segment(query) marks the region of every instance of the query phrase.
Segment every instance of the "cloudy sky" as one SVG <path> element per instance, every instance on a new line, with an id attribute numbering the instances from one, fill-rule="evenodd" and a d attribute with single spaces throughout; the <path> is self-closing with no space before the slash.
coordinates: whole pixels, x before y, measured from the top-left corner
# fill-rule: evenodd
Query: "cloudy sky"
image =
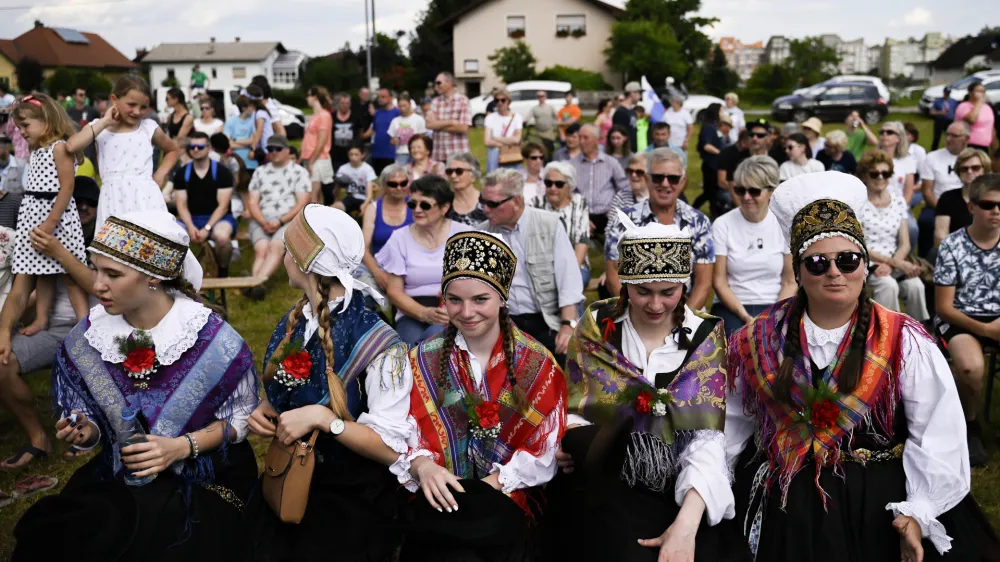
<path id="1" fill-rule="evenodd" d="M 100 34 L 130 58 L 138 47 L 152 47 L 162 42 L 197 42 L 214 36 L 220 41 L 231 41 L 236 35 L 247 41 L 281 40 L 288 47 L 318 56 L 339 49 L 346 41 L 355 46 L 364 40 L 364 2 L 360 0 L 0 0 L 0 37 L 13 38 L 27 30 L 37 18 L 49 26 L 69 27 Z M 703 0 L 702 14 L 722 20 L 709 33 L 715 38 L 732 35 L 745 42 L 764 41 L 773 34 L 796 36 L 837 33 L 844 39 L 865 38 L 867 42 L 880 43 L 887 37 L 903 38 L 933 31 L 959 36 L 977 32 L 985 24 L 1000 25 L 1000 16 L 989 22 L 966 16 L 971 13 L 982 14 L 980 0 L 950 0 L 946 3 L 932 0 L 715 0 Z M 376 0 L 378 31 L 411 30 L 427 0 Z M 608 0 L 622 7 L 626 0 Z"/>

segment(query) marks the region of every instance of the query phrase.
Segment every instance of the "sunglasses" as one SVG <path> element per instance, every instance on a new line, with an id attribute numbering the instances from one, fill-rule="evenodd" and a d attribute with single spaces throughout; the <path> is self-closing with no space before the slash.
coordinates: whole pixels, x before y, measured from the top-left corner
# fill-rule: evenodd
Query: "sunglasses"
<path id="1" fill-rule="evenodd" d="M 434 207 L 437 203 L 432 203 L 425 201 L 418 202 L 414 200 L 408 200 L 407 203 L 407 207 L 412 210 L 414 210 L 419 206 L 420 209 L 424 211 L 428 211 Z"/>
<path id="2" fill-rule="evenodd" d="M 750 136 L 759 139 L 763 139 L 768 137 L 770 133 L 762 132 L 759 132 L 755 133 L 750 133 Z"/>
<path id="3" fill-rule="evenodd" d="M 206 111 L 214 109 L 210 106 L 202 106 L 199 108 L 203 111 Z"/>
<path id="4" fill-rule="evenodd" d="M 189 144 L 189 150 L 202 150 L 208 147 L 206 144 Z"/>
<path id="5" fill-rule="evenodd" d="M 549 180 L 547 179 L 543 181 L 546 188 L 557 187 L 555 188 L 561 189 L 568 184 L 566 181 Z"/>
<path id="6" fill-rule="evenodd" d="M 869 178 L 873 180 L 877 179 L 880 177 L 884 179 L 889 179 L 894 176 L 894 172 L 890 170 L 891 171 L 870 171 L 868 174 Z"/>
<path id="7" fill-rule="evenodd" d="M 491 209 L 495 209 L 509 201 L 515 197 L 513 196 L 508 197 L 500 201 L 492 201 L 483 199 L 481 195 L 480 200 L 480 204 Z"/>
<path id="8" fill-rule="evenodd" d="M 540 155 L 534 155 L 527 158 L 530 160 L 536 161 L 540 161 L 544 160 L 544 157 Z"/>
<path id="9" fill-rule="evenodd" d="M 885 135 L 898 136 L 897 132 L 890 130 L 881 130 L 879 135 Z"/>
<path id="10" fill-rule="evenodd" d="M 469 170 L 462 168 L 445 168 L 445 174 L 449 176 L 454 175 L 459 177 Z"/>
<path id="11" fill-rule="evenodd" d="M 654 185 L 662 185 L 665 179 L 667 181 L 672 185 L 678 185 L 683 177 L 681 175 L 663 174 L 650 174 L 649 176 L 652 181 Z"/>
<path id="12" fill-rule="evenodd" d="M 985 211 L 992 211 L 1000 208 L 1000 201 L 985 201 L 979 200 L 974 202 L 974 204 L 981 209 Z"/>
<path id="13" fill-rule="evenodd" d="M 645 170 L 643 169 L 627 169 L 627 174 L 630 176 L 635 176 L 639 178 L 643 178 L 646 174 Z"/>
<path id="14" fill-rule="evenodd" d="M 280 152 L 287 149 L 285 147 L 275 146 L 268 146 L 266 150 L 270 153 L 275 153 Z"/>
<path id="15" fill-rule="evenodd" d="M 957 168 L 957 173 L 980 173 L 983 169 L 982 165 L 969 165 L 967 166 L 961 166 Z"/>
<path id="16" fill-rule="evenodd" d="M 740 198 L 744 197 L 748 193 L 754 198 L 760 197 L 764 189 L 758 188 L 748 188 L 741 186 L 735 186 L 733 190 L 736 196 Z"/>
<path id="17" fill-rule="evenodd" d="M 850 274 L 858 270 L 864 260 L 863 255 L 857 252 L 840 252 L 831 260 L 828 256 L 821 254 L 812 255 L 803 258 L 803 263 L 807 271 L 814 276 L 820 276 L 826 274 L 831 267 L 831 263 L 835 263 L 839 271 L 844 274 Z"/>
<path id="18" fill-rule="evenodd" d="M 500 98 L 496 99 L 496 100 L 498 104 L 501 103 L 508 103 L 511 101 L 508 99 Z"/>
<path id="19" fill-rule="evenodd" d="M 386 186 L 392 188 L 404 188 L 408 186 L 409 182 L 408 180 L 404 180 L 399 182 L 393 181 L 386 181 Z"/>

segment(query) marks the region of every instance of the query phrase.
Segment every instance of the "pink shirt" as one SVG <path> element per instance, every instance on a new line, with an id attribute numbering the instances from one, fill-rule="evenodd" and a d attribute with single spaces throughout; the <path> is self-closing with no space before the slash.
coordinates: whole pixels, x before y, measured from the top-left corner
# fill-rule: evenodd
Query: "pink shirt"
<path id="1" fill-rule="evenodd" d="M 330 151 L 333 134 L 332 136 L 333 120 L 331 114 L 324 109 L 313 115 L 306 128 L 301 149 L 301 158 L 305 160 L 311 158 L 318 145 L 318 133 L 324 129 L 327 133 L 327 138 L 324 146 L 321 150 L 318 159 L 322 160 L 330 158 Z"/>
<path id="2" fill-rule="evenodd" d="M 994 118 L 994 113 L 989 104 L 984 103 L 979 113 L 978 119 L 975 123 L 971 125 L 971 130 L 969 144 L 987 147 L 991 145 L 993 136 Z M 955 121 L 963 120 L 965 116 L 972 112 L 973 106 L 972 102 L 963 102 L 958 105 L 955 114 Z"/>

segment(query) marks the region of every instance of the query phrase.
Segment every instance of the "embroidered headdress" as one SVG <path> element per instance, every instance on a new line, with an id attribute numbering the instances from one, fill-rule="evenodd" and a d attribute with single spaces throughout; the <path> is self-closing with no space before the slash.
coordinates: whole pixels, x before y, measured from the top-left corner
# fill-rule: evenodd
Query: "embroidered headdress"
<path id="1" fill-rule="evenodd" d="M 485 283 L 496 290 L 506 302 L 517 265 L 517 259 L 508 245 L 499 236 L 486 232 L 470 231 L 455 234 L 449 238 L 445 246 L 442 282 L 442 293 L 446 291 L 449 282 L 461 278 L 473 278 Z"/>
<path id="2" fill-rule="evenodd" d="M 692 242 L 689 232 L 676 226 L 653 223 L 640 227 L 635 226 L 628 216 L 619 210 L 618 215 L 621 222 L 626 228 L 619 245 L 618 275 L 621 283 L 636 284 L 658 282 L 688 283 L 692 270 Z"/>
<path id="3" fill-rule="evenodd" d="M 356 289 L 371 296 L 381 305 L 385 298 L 368 285 L 352 277 L 354 270 L 360 265 L 365 249 L 363 233 L 355 220 L 342 211 L 316 204 L 309 204 L 288 224 L 284 234 L 284 243 L 299 269 L 305 273 L 315 273 L 320 276 L 337 278 L 346 290 L 342 310 L 346 310 L 351 300 L 352 292 Z"/>
<path id="4" fill-rule="evenodd" d="M 172 280 L 181 275 L 194 286 L 195 290 L 199 290 L 202 282 L 203 271 L 199 263 L 189 249 L 190 238 L 173 216 L 164 211 L 143 211 L 108 217 L 96 235 L 88 250 L 161 280 Z"/>

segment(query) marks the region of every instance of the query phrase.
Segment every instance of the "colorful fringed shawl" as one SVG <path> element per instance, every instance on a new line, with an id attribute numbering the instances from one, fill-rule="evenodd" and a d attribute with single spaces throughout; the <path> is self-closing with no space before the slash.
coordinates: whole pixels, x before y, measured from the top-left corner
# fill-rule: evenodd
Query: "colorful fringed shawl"
<path id="1" fill-rule="evenodd" d="M 88 343 L 85 334 L 90 325 L 89 318 L 82 321 L 68 334 L 56 354 L 53 372 L 53 389 L 58 411 L 66 415 L 73 409 L 84 411 L 101 429 L 105 476 L 121 478 L 124 473 L 117 439 L 124 429 L 121 412 L 126 406 L 140 408 L 151 434 L 167 437 L 176 437 L 202 429 L 214 421 L 220 412 L 227 423 L 237 405 L 249 398 L 239 394 L 240 383 L 250 375 L 257 380 L 252 354 L 241 336 L 218 315 L 212 314 L 200 331 L 196 343 L 171 365 L 159 367 L 146 390 L 138 390 L 121 365 L 104 362 L 99 352 Z M 177 463 L 171 468 L 189 483 L 207 483 L 213 480 L 211 458 L 205 454 L 197 459 Z M 254 383 L 252 400 L 256 399 L 257 389 Z"/>
<path id="2" fill-rule="evenodd" d="M 648 450 L 643 454 L 665 456 L 657 461 L 653 459 L 640 459 L 641 465 L 658 467 L 645 477 L 635 473 L 634 477 L 653 489 L 662 489 L 668 477 L 674 474 L 679 451 L 683 449 L 685 437 L 702 430 L 723 431 L 725 419 L 726 375 L 726 345 L 723 327 L 717 318 L 695 312 L 712 329 L 706 337 L 692 342 L 695 348 L 673 378 L 657 377 L 657 385 L 651 385 L 644 377 L 641 369 L 630 362 L 621 351 L 621 322 L 608 316 L 618 303 L 618 297 L 591 304 L 570 342 L 567 358 L 567 369 L 569 392 L 569 410 L 596 424 L 611 424 L 629 417 L 633 419 L 633 434 L 648 434 L 670 447 L 666 450 Z M 664 415 L 637 412 L 634 403 L 622 400 L 622 396 L 633 396 L 643 391 L 653 394 L 665 391 L 669 396 Z M 633 447 L 639 443 L 633 438 Z"/>
<path id="3" fill-rule="evenodd" d="M 548 351 L 540 344 L 514 327 L 513 334 L 515 353 L 514 363 L 517 384 L 527 399 L 528 411 L 517 411 L 508 377 L 502 338 L 498 339 L 485 370 L 486 393 L 481 399 L 499 404 L 500 433 L 497 438 L 478 438 L 471 435 L 465 396 L 477 394 L 467 353 L 454 347 L 448 355 L 446 370 L 442 364 L 443 334 L 430 339 L 409 351 L 414 377 L 410 411 L 421 431 L 420 447 L 434 453 L 435 461 L 460 478 L 482 478 L 494 472 L 493 463 L 506 464 L 518 450 L 537 456 L 543 453 L 547 437 L 554 431 L 563 432 L 565 427 L 566 384 L 563 374 Z M 522 489 L 511 495 L 524 508 Z M 550 420 L 553 411 L 560 413 Z"/>
<path id="4" fill-rule="evenodd" d="M 839 468 L 842 454 L 852 455 L 851 432 L 860 424 L 873 425 L 884 435 L 892 437 L 894 418 L 900 396 L 898 377 L 903 360 L 901 346 L 904 326 L 928 338 L 922 327 L 910 317 L 889 310 L 873 302 L 864 360 L 858 385 L 850 395 L 837 393 L 837 381 L 855 329 L 856 314 L 833 362 L 822 374 L 822 380 L 833 392 L 841 413 L 831 428 L 814 428 L 801 414 L 807 406 L 807 390 L 812 387 L 813 376 L 804 323 L 790 329 L 799 329 L 803 350 L 794 363 L 794 383 L 791 389 L 793 405 L 789 405 L 776 400 L 774 385 L 782 362 L 788 315 L 794 305 L 795 298 L 776 303 L 734 334 L 729 349 L 731 387 L 737 379 L 742 381 L 745 413 L 756 417 L 760 424 L 760 442 L 770 465 L 769 489 L 776 477 L 782 491 L 782 506 L 786 504 L 788 487 L 811 453 L 817 466 L 817 487 L 826 502 L 826 496 L 818 482 L 819 469 L 825 464 Z"/>

